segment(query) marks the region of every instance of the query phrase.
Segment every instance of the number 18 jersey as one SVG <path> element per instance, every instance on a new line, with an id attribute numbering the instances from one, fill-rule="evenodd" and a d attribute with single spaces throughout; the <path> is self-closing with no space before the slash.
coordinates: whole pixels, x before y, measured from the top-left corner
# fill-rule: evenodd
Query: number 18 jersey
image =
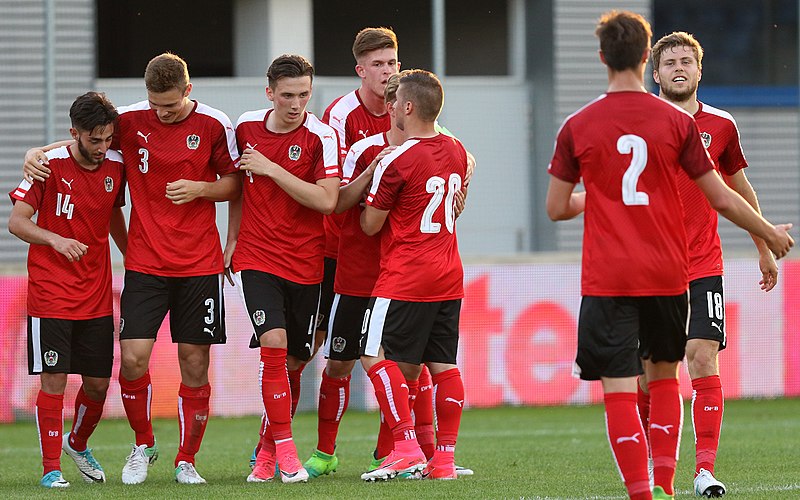
<path id="1" fill-rule="evenodd" d="M 688 113 L 654 95 L 643 92 L 612 92 L 598 98 L 566 119 L 558 133 L 554 155 L 548 170 L 550 174 L 566 182 L 577 183 L 582 179 L 586 189 L 582 269 L 582 296 L 668 296 L 684 293 L 688 286 L 688 263 L 686 234 L 683 222 L 683 210 L 677 187 L 677 171 L 682 168 L 692 180 L 713 169 L 713 165 L 703 145 L 696 123 Z"/>

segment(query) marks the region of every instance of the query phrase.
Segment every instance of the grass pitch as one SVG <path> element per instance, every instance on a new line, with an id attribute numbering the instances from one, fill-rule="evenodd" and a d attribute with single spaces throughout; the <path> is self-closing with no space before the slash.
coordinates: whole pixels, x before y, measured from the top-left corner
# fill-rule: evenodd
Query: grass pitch
<path id="1" fill-rule="evenodd" d="M 109 482 L 103 485 L 84 485 L 69 457 L 62 456 L 62 471 L 73 486 L 63 491 L 48 491 L 37 485 L 42 472 L 36 430 L 33 422 L 0 426 L 0 498 L 200 498 L 255 498 L 272 497 L 312 499 L 321 498 L 545 498 L 552 499 L 583 498 L 606 499 L 625 498 L 625 491 L 612 460 L 605 432 L 602 406 L 583 407 L 510 408 L 465 411 L 457 451 L 457 463 L 475 469 L 475 475 L 454 481 L 419 481 L 395 480 L 384 483 L 365 483 L 358 478 L 368 465 L 378 425 L 376 413 L 350 412 L 344 416 L 338 443 L 339 470 L 331 476 L 324 476 L 306 484 L 288 485 L 277 483 L 246 484 L 249 456 L 257 438 L 258 418 L 211 419 L 197 463 L 198 471 L 210 482 L 206 485 L 190 486 L 175 484 L 172 465 L 177 445 L 177 422 L 163 419 L 154 423 L 161 454 L 143 485 L 123 486 L 119 478 L 133 435 L 125 420 L 102 420 L 89 444 L 106 471 Z M 717 468 L 718 478 L 728 485 L 728 498 L 753 499 L 800 498 L 800 399 L 727 401 Z M 691 498 L 694 451 L 690 412 L 687 405 L 676 484 L 678 498 Z M 295 418 L 294 430 L 301 461 L 305 461 L 316 445 L 316 414 L 303 412 Z"/>

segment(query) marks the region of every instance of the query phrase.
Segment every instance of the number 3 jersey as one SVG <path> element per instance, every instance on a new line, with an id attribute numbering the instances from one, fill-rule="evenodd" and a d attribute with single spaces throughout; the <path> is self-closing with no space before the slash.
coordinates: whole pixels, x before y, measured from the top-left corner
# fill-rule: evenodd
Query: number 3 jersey
<path id="1" fill-rule="evenodd" d="M 677 171 L 682 168 L 692 180 L 714 168 L 704 147 L 695 121 L 688 113 L 656 96 L 645 92 L 611 92 L 601 96 L 567 118 L 558 132 L 554 155 L 548 170 L 551 175 L 566 182 L 577 183 L 582 179 L 586 189 L 582 268 L 582 296 L 658 296 L 677 295 L 686 291 L 688 286 L 687 239 L 683 221 L 683 210 L 677 187 Z"/>
<path id="2" fill-rule="evenodd" d="M 93 171 L 81 167 L 70 153 L 68 147 L 60 147 L 47 152 L 51 174 L 45 181 L 31 183 L 25 180 L 10 194 L 13 202 L 21 201 L 31 206 L 38 214 L 36 222 L 39 227 L 66 238 L 74 239 L 88 246 L 88 252 L 77 262 L 69 262 L 65 256 L 46 245 L 30 245 L 28 256 L 28 271 L 29 279 L 27 303 L 28 315 L 35 317 L 80 320 L 112 315 L 112 274 L 109 249 L 109 230 L 112 210 L 125 204 L 122 157 L 115 151 L 109 150 L 103 163 Z"/>
<path id="3" fill-rule="evenodd" d="M 434 302 L 463 298 L 463 269 L 458 249 L 454 213 L 454 195 L 461 189 L 466 170 L 466 153 L 459 140 L 442 134 L 429 138 L 412 138 L 382 159 L 376 170 L 367 200 L 368 205 L 389 213 L 382 231 L 380 272 L 372 296 L 414 302 Z"/>

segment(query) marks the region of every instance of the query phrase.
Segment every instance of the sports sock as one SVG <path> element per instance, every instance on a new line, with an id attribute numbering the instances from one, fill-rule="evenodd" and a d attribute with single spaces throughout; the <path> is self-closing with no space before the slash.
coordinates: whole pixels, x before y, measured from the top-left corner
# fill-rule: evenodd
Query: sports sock
<path id="1" fill-rule="evenodd" d="M 268 421 L 275 441 L 278 441 L 291 438 L 291 391 L 286 366 L 286 357 L 287 349 L 279 348 L 261 347 L 261 354 L 260 381 L 263 401 Z"/>
<path id="2" fill-rule="evenodd" d="M 433 387 L 431 377 L 427 367 L 423 365 L 423 368 L 418 382 L 419 386 L 413 409 L 415 428 L 417 439 L 423 452 L 428 460 L 432 459 L 435 449 L 435 438 L 433 422 Z"/>
<path id="3" fill-rule="evenodd" d="M 453 368 L 432 376 L 433 390 L 435 400 L 434 409 L 437 426 L 436 437 L 436 449 L 434 457 L 438 464 L 452 464 L 465 398 L 463 382 L 458 368 Z"/>
<path id="4" fill-rule="evenodd" d="M 668 495 L 674 494 L 673 484 L 678 454 L 680 437 L 683 419 L 683 409 L 678 380 L 670 378 L 649 382 L 648 389 L 651 396 L 650 435 L 651 453 L 654 465 L 653 477 L 655 486 L 661 486 Z"/>
<path id="5" fill-rule="evenodd" d="M 296 412 L 297 407 L 299 403 L 301 391 L 301 376 L 306 364 L 302 364 L 297 370 L 287 370 L 287 371 L 291 393 L 291 417 L 293 418 Z"/>
<path id="6" fill-rule="evenodd" d="M 69 443 L 73 450 L 81 452 L 86 450 L 87 446 L 87 441 L 94 431 L 102 416 L 105 399 L 101 401 L 94 401 L 87 396 L 82 385 L 77 393 L 75 401 L 75 412 L 69 439 Z"/>
<path id="7" fill-rule="evenodd" d="M 642 424 L 645 431 L 645 437 L 647 440 L 649 447 L 649 426 L 650 404 L 650 394 L 643 391 L 637 380 L 637 407 Z"/>
<path id="8" fill-rule="evenodd" d="M 647 446 L 644 436 L 645 432 L 638 414 L 636 406 L 637 396 L 633 393 L 607 393 L 604 397 L 607 434 L 613 455 L 629 495 L 630 499 L 652 498 L 650 489 L 647 465 Z"/>
<path id="9" fill-rule="evenodd" d="M 408 391 L 405 379 L 396 363 L 388 360 L 383 360 L 376 364 L 368 371 L 368 375 L 374 387 L 377 400 L 384 417 L 385 421 L 392 433 L 395 444 L 393 448 L 397 449 L 398 442 L 413 440 L 417 446 L 408 404 Z"/>
<path id="10" fill-rule="evenodd" d="M 332 378 L 323 370 L 319 394 L 318 417 L 318 439 L 317 450 L 330 455 L 334 454 L 340 420 L 348 407 L 351 375 L 341 378 Z"/>
<path id="11" fill-rule="evenodd" d="M 393 449 L 394 443 L 394 438 L 391 430 L 382 411 L 380 411 L 380 424 L 374 457 L 377 459 L 384 458 L 389 455 Z"/>
<path id="12" fill-rule="evenodd" d="M 61 470 L 60 462 L 62 443 L 63 415 L 63 394 L 48 394 L 39 390 L 36 402 L 36 418 L 42 456 L 43 476 L 54 470 Z"/>
<path id="13" fill-rule="evenodd" d="M 262 421 L 262 425 L 259 442 L 257 448 L 257 456 L 259 456 L 263 453 L 274 456 L 276 452 L 276 446 L 269 423 L 264 419 Z"/>
<path id="14" fill-rule="evenodd" d="M 715 460 L 719 444 L 721 426 L 724 408 L 724 399 L 719 375 L 699 378 L 692 381 L 693 392 L 692 403 L 692 415 L 696 446 L 696 474 L 702 468 L 714 473 Z"/>
<path id="15" fill-rule="evenodd" d="M 148 447 L 153 446 L 155 442 L 150 415 L 152 394 L 152 386 L 149 371 L 139 378 L 131 381 L 126 379 L 120 374 L 119 381 L 123 405 L 130 425 L 135 432 L 136 446 L 144 444 Z"/>
<path id="16" fill-rule="evenodd" d="M 175 466 L 181 461 L 194 464 L 196 454 L 199 450 L 207 424 L 209 413 L 209 405 L 211 390 L 210 384 L 197 387 L 189 387 L 181 383 L 179 389 L 178 400 L 179 433 L 180 437 L 178 453 L 175 460 Z"/>

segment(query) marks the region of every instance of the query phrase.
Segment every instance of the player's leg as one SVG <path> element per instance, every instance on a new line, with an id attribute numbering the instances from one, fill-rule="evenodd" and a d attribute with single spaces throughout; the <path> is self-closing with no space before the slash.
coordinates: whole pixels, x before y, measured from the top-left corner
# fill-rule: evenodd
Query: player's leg
<path id="1" fill-rule="evenodd" d="M 693 280 L 690 284 L 691 313 L 686 353 L 689 374 L 691 378 L 693 390 L 691 407 L 696 449 L 696 460 L 694 485 L 696 494 L 716 497 L 724 495 L 726 491 L 725 485 L 715 478 L 715 463 L 720 437 L 721 426 L 724 410 L 723 392 L 719 375 L 718 357 L 719 351 L 725 348 L 726 341 L 723 280 L 721 275 Z"/>
<path id="2" fill-rule="evenodd" d="M 424 364 L 418 382 L 418 389 L 413 410 L 413 415 L 417 439 L 428 460 L 432 458 L 435 451 L 435 439 L 433 413 L 433 385 L 430 372 Z"/>
<path id="3" fill-rule="evenodd" d="M 647 471 L 647 446 L 644 437 L 645 432 L 636 410 L 636 377 L 642 373 L 642 366 L 639 357 L 639 307 L 635 299 L 622 297 L 598 297 L 584 296 L 581 303 L 578 330 L 578 341 L 576 362 L 581 380 L 603 380 L 606 429 L 612 453 L 630 498 L 650 498 L 651 494 Z"/>
<path id="4" fill-rule="evenodd" d="M 66 488 L 70 484 L 62 477 L 60 460 L 63 426 L 63 399 L 71 364 L 71 321 L 45 318 L 29 317 L 27 323 L 28 370 L 30 375 L 40 375 L 40 389 L 36 398 L 35 413 L 42 457 L 43 473 L 40 484 L 48 488 Z"/>

